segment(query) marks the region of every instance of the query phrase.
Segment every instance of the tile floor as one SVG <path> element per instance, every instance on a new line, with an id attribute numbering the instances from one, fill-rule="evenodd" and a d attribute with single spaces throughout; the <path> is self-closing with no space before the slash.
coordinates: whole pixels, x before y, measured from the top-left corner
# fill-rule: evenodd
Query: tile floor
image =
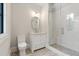
<path id="1" fill-rule="evenodd" d="M 57 54 L 51 51 L 46 48 L 41 49 L 37 50 L 33 53 L 31 53 L 30 49 L 27 49 L 26 52 L 26 56 L 59 56 Z M 73 50 L 67 48 L 56 44 L 50 46 L 53 47 L 59 50 L 59 51 L 63 51 L 62 52 L 67 54 L 71 56 L 79 56 L 79 52 L 77 52 Z M 19 51 L 17 52 L 11 53 L 11 56 L 19 56 Z"/>
<path id="2" fill-rule="evenodd" d="M 51 51 L 46 48 L 38 50 L 33 53 L 29 54 L 26 55 L 30 56 L 57 56 L 57 54 Z"/>
<path id="3" fill-rule="evenodd" d="M 45 48 L 38 50 L 33 53 L 32 54 L 30 50 L 26 51 L 26 56 L 57 56 L 57 54 L 51 51 L 46 48 Z M 17 52 L 13 53 L 12 52 L 11 56 L 19 56 L 19 53 Z"/>
<path id="4" fill-rule="evenodd" d="M 71 56 L 79 56 L 79 52 L 75 51 L 65 47 L 55 44 L 54 45 L 50 45 L 53 47 L 67 54 Z"/>

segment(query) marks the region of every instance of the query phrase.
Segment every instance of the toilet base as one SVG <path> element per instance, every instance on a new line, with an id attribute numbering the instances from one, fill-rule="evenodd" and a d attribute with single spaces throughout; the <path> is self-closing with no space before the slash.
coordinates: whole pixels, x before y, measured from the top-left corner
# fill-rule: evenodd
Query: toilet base
<path id="1" fill-rule="evenodd" d="M 20 56 L 26 56 L 26 50 L 20 50 L 20 54 L 19 52 Z"/>

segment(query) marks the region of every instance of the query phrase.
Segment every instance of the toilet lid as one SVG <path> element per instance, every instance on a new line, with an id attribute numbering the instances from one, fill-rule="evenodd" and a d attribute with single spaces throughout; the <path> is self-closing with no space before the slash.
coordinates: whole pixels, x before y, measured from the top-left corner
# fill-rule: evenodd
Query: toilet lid
<path id="1" fill-rule="evenodd" d="M 19 45 L 17 46 L 22 48 L 27 46 L 27 44 L 23 42 L 22 42 L 18 44 Z"/>

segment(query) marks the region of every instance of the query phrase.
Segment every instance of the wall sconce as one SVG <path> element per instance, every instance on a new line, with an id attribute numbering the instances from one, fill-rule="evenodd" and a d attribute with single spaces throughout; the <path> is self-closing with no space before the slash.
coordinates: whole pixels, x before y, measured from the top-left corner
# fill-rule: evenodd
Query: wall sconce
<path id="1" fill-rule="evenodd" d="M 40 17 L 40 13 L 32 11 L 32 17 Z"/>
<path id="2" fill-rule="evenodd" d="M 71 13 L 67 15 L 67 20 L 72 19 L 70 20 L 74 21 L 74 13 Z"/>
<path id="3" fill-rule="evenodd" d="M 74 26 L 74 13 L 71 13 L 67 15 L 67 27 L 68 31 L 72 31 Z"/>

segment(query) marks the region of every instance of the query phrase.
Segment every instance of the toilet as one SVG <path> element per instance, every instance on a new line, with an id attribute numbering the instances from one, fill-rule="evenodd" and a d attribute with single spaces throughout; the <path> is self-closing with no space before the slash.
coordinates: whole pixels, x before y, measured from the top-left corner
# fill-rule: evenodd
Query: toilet
<path id="1" fill-rule="evenodd" d="M 18 43 L 18 47 L 20 56 L 25 56 L 26 55 L 26 51 L 27 47 L 26 39 L 25 35 L 18 35 L 17 37 Z"/>

